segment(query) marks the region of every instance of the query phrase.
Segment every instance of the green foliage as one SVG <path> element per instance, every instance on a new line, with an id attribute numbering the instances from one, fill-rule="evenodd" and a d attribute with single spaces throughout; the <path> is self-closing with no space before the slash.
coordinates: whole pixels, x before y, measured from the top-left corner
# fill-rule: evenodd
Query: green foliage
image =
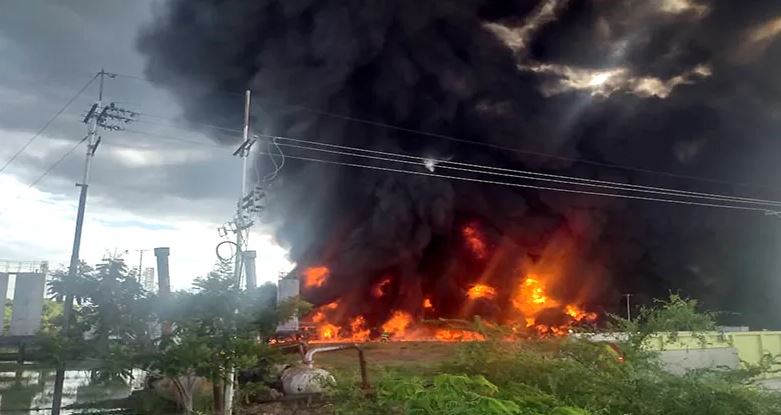
<path id="1" fill-rule="evenodd" d="M 208 378 L 214 385 L 231 381 L 230 375 L 232 371 L 257 367 L 269 367 L 279 355 L 268 346 L 267 339 L 274 334 L 278 321 L 290 318 L 297 308 L 286 304 L 275 306 L 276 291 L 273 285 L 265 285 L 253 290 L 241 290 L 232 275 L 214 272 L 194 282 L 194 292 L 179 293 L 170 301 L 172 305 L 161 311 L 161 319 L 173 322 L 174 330 L 171 336 L 163 338 L 154 352 L 145 358 L 145 368 L 171 378 L 182 376 L 196 376 Z M 299 308 L 303 308 L 304 304 L 295 304 Z"/>
<path id="2" fill-rule="evenodd" d="M 405 402 L 405 412 L 409 414 L 429 415 L 440 414 L 472 414 L 476 413 L 492 415 L 508 415 L 520 413 L 520 407 L 514 402 L 496 398 L 499 388 L 480 375 L 474 376 L 441 374 L 435 377 L 432 382 L 419 389 L 406 394 L 399 394 L 391 398 Z"/>
<path id="3" fill-rule="evenodd" d="M 148 323 L 154 319 L 151 304 L 152 300 L 137 281 L 130 276 L 123 259 L 108 259 L 94 269 L 82 263 L 78 273 L 72 277 L 62 270 L 55 272 L 47 290 L 52 300 L 62 300 L 68 294 L 74 295 L 75 308 L 71 322 L 72 332 L 68 334 L 75 337 L 90 337 L 96 342 L 106 343 L 110 338 L 118 339 L 124 343 L 139 342 L 149 342 Z"/>
<path id="4" fill-rule="evenodd" d="M 62 325 L 63 319 L 63 304 L 49 299 L 45 299 L 42 314 L 42 321 L 41 332 L 46 333 L 50 333 L 52 334 L 59 330 Z"/>
<path id="5" fill-rule="evenodd" d="M 262 382 L 251 382 L 242 386 L 239 395 L 239 399 L 242 404 L 248 405 L 254 402 L 263 402 L 272 399 L 280 392 L 277 392 L 266 383 Z"/>
<path id="6" fill-rule="evenodd" d="M 193 291 L 175 293 L 164 301 L 145 291 L 129 272 L 122 259 L 110 259 L 93 269 L 83 264 L 76 276 L 70 276 L 64 271 L 56 272 L 49 286 L 51 299 L 61 300 L 67 295 L 73 295 L 76 303 L 68 336 L 52 336 L 48 329 L 41 333 L 41 346 L 54 364 L 88 358 L 100 360 L 104 365 L 96 375 L 99 379 L 128 379 L 133 368 L 142 368 L 173 379 L 185 376 L 204 377 L 219 385 L 230 379 L 231 371 L 258 366 L 270 366 L 277 357 L 277 352 L 271 350 L 266 341 L 274 332 L 279 321 L 288 319 L 296 312 L 307 312 L 308 304 L 294 300 L 276 307 L 276 287 L 271 283 L 249 291 L 242 290 L 234 280 L 229 262 L 219 263 L 213 272 L 195 281 Z M 173 334 L 153 342 L 150 322 L 167 321 L 173 326 Z"/>
<path id="7" fill-rule="evenodd" d="M 615 330 L 629 334 L 628 346 L 639 349 L 649 336 L 656 335 L 665 335 L 667 341 L 676 341 L 678 331 L 687 331 L 697 333 L 716 330 L 716 314 L 708 311 L 699 311 L 697 300 L 682 297 L 678 294 L 671 293 L 667 299 L 655 299 L 653 305 L 649 307 L 645 306 L 641 307 L 635 319 L 630 321 L 617 316 L 612 316 L 612 325 Z"/>
<path id="8" fill-rule="evenodd" d="M 233 265 L 233 261 L 229 259 L 220 259 L 215 263 L 213 271 L 208 275 L 215 276 L 225 278 L 231 278 L 234 274 Z"/>
<path id="9" fill-rule="evenodd" d="M 381 378 L 377 385 L 374 395 L 366 395 L 353 388 L 335 386 L 331 395 L 332 401 L 336 403 L 335 414 L 399 414 L 422 415 L 447 414 L 456 415 L 478 414 L 503 415 L 589 415 L 588 411 L 569 406 L 564 406 L 553 397 L 533 387 L 520 383 L 512 382 L 503 387 L 499 387 L 482 375 L 462 375 L 440 374 L 431 379 L 394 373 Z"/>
<path id="10" fill-rule="evenodd" d="M 390 414 L 437 413 L 504 413 L 534 415 L 767 415 L 781 413 L 781 395 L 745 385 L 753 378 L 771 368 L 774 362 L 769 356 L 759 364 L 739 370 L 710 370 L 692 371 L 682 376 L 672 375 L 662 370 L 654 354 L 642 350 L 642 343 L 647 337 L 660 332 L 673 333 L 679 330 L 698 332 L 714 328 L 714 314 L 697 312 L 695 301 L 673 295 L 667 300 L 656 302 L 653 307 L 643 309 L 635 322 L 617 321 L 628 331 L 630 340 L 620 350 L 627 358 L 623 361 L 610 345 L 570 338 L 559 338 L 513 342 L 494 340 L 461 344 L 454 360 L 440 367 L 439 373 L 444 373 L 431 381 L 411 374 L 386 377 L 377 384 L 375 395 L 367 397 L 353 387 L 350 393 L 344 385 L 335 389 L 334 402 L 339 402 L 340 413 L 351 414 L 385 413 Z M 488 405 L 474 410 L 476 404 Z M 345 384 L 353 383 L 340 379 Z"/>

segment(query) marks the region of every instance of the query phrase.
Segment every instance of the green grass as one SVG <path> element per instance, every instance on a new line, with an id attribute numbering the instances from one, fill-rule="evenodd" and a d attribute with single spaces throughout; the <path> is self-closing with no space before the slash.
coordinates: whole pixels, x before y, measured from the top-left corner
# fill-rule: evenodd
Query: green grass
<path id="1" fill-rule="evenodd" d="M 347 368 L 336 372 L 338 383 L 330 393 L 336 414 L 457 414 L 584 415 L 768 415 L 781 413 L 781 395 L 762 391 L 752 386 L 746 370 L 720 373 L 704 371 L 681 376 L 670 375 L 661 370 L 650 353 L 629 353 L 630 359 L 623 363 L 603 345 L 578 340 L 549 339 L 523 342 L 480 342 L 445 346 L 451 355 L 450 359 L 416 367 L 405 362 L 399 365 L 386 365 L 384 370 L 374 365 L 373 393 L 367 395 L 356 387 L 358 380 L 354 369 Z"/>

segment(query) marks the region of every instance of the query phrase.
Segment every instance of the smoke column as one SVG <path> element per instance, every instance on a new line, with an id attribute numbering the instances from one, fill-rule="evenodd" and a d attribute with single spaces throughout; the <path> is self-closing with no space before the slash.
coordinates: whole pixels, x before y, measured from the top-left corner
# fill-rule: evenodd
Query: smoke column
<path id="1" fill-rule="evenodd" d="M 773 197 L 778 172 L 777 108 L 779 91 L 776 69 L 781 55 L 781 4 L 758 0 L 749 7 L 725 0 L 594 1 L 288 0 L 241 1 L 173 0 L 160 5 L 156 19 L 139 34 L 138 49 L 148 58 L 146 76 L 177 95 L 189 120 L 224 125 L 240 125 L 241 97 L 234 94 L 251 87 L 255 98 L 254 125 L 264 133 L 409 154 L 643 184 Z M 566 263 L 557 296 L 578 299 L 598 309 L 619 310 L 621 292 L 634 292 L 639 302 L 677 290 L 703 300 L 712 309 L 742 312 L 739 320 L 768 326 L 781 325 L 772 292 L 778 289 L 778 220 L 756 214 L 553 193 L 290 161 L 274 183 L 265 219 L 300 267 L 328 264 L 334 279 L 312 299 L 317 303 L 362 293 L 388 272 L 396 277 L 391 309 L 420 304 L 423 289 L 444 297 L 489 268 L 500 287 L 502 275 L 547 261 Z M 477 222 L 496 258 L 488 265 L 465 256 L 461 229 Z M 575 158 L 725 181 L 698 181 L 580 162 Z M 480 142 L 494 147 L 478 146 L 379 126 L 385 124 Z M 559 158 L 536 156 L 528 152 L 556 154 Z M 529 152 L 505 151 L 497 147 L 521 148 Z M 433 166 L 410 167 L 425 173 Z"/>

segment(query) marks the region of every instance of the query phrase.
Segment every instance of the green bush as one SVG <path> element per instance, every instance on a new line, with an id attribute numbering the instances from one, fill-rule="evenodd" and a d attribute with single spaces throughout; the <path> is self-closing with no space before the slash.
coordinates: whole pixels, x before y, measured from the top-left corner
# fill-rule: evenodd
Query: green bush
<path id="1" fill-rule="evenodd" d="M 343 386 L 337 389 L 337 414 L 501 414 L 546 415 L 761 415 L 781 414 L 781 394 L 761 390 L 751 386 L 751 380 L 769 369 L 775 360 L 771 358 L 759 365 L 736 370 L 708 370 L 692 371 L 683 376 L 672 375 L 662 370 L 654 353 L 643 349 L 643 342 L 650 335 L 663 334 L 674 338 L 674 333 L 683 330 L 698 332 L 713 329 L 715 319 L 713 314 L 699 312 L 695 301 L 672 294 L 668 300 L 654 302 L 654 307 L 644 308 L 633 322 L 615 318 L 615 326 L 628 335 L 628 340 L 620 345 L 621 357 L 609 345 L 571 338 L 553 338 L 513 342 L 493 340 L 460 344 L 454 361 L 439 367 L 439 375 L 429 379 L 407 373 L 384 376 L 377 385 L 373 396 Z"/>

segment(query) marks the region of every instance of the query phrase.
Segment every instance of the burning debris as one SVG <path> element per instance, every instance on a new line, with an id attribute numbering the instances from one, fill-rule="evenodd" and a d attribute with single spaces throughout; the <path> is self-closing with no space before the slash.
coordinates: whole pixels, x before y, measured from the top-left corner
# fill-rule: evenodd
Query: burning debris
<path id="1" fill-rule="evenodd" d="M 304 281 L 304 285 L 306 288 L 317 287 L 321 287 L 326 281 L 328 277 L 330 270 L 326 267 L 321 266 L 309 268 L 303 272 Z"/>
<path id="2" fill-rule="evenodd" d="M 495 289 L 489 286 L 482 284 L 476 284 L 470 288 L 467 292 L 467 297 L 472 300 L 481 299 L 494 299 L 497 293 Z"/>
<path id="3" fill-rule="evenodd" d="M 501 263 L 511 256 L 512 250 L 488 251 L 488 244 L 479 224 L 473 221 L 462 228 L 462 237 L 467 248 L 466 257 L 481 253 L 477 280 L 454 270 L 451 276 L 462 285 L 462 290 L 439 291 L 436 286 L 427 285 L 425 280 L 403 280 L 387 274 L 363 288 L 356 284 L 342 296 L 316 308 L 306 320 L 314 326 L 315 335 L 311 340 L 323 342 L 363 342 L 375 339 L 399 341 L 425 340 L 446 341 L 467 341 L 484 340 L 484 335 L 469 327 L 452 327 L 448 322 L 469 320 L 480 318 L 484 324 L 510 326 L 516 335 L 565 335 L 573 325 L 595 323 L 598 314 L 585 310 L 579 303 L 564 301 L 553 289 L 564 281 L 561 274 L 566 267 L 563 263 L 550 267 L 550 260 L 540 259 L 526 273 L 510 268 L 505 271 L 492 264 Z M 319 292 L 328 292 L 330 283 L 338 284 L 338 279 L 322 279 L 321 285 L 311 284 L 312 276 L 330 275 L 329 267 L 321 265 L 304 269 L 302 273 L 302 284 L 305 296 L 316 299 Z M 404 297 L 418 291 L 423 293 L 421 302 L 410 302 Z M 433 298 L 442 306 L 438 309 L 434 307 Z"/>

